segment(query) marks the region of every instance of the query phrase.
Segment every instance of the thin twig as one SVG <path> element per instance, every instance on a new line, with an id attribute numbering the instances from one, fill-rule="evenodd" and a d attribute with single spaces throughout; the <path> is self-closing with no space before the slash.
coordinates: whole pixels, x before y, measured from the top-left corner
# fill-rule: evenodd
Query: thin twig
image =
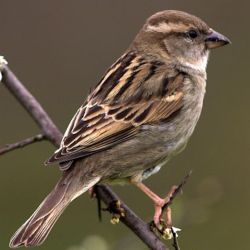
<path id="1" fill-rule="evenodd" d="M 183 187 L 186 183 L 189 177 L 191 176 L 192 172 L 191 170 L 183 179 L 181 182 L 174 191 L 169 200 L 162 208 L 162 211 L 166 210 L 172 203 L 175 198 L 179 193 L 180 192 L 181 192 Z"/>
<path id="2" fill-rule="evenodd" d="M 28 138 L 25 139 L 21 141 L 14 143 L 5 145 L 4 147 L 0 148 L 0 155 L 2 155 L 6 153 L 16 149 L 25 147 L 26 146 L 34 143 L 37 142 L 41 141 L 45 139 L 45 136 L 41 134 L 38 134 L 38 135 Z"/>
<path id="3" fill-rule="evenodd" d="M 191 176 L 192 172 L 191 170 L 183 179 L 180 184 L 179 184 L 175 190 L 167 203 L 163 206 L 162 211 L 165 211 L 172 203 L 175 198 L 179 193 L 180 192 L 181 192 L 183 187 L 186 183 L 189 177 Z M 180 250 L 180 248 L 178 242 L 177 235 L 173 228 L 174 227 L 171 227 L 171 231 L 173 236 L 173 244 L 172 244 L 175 249 L 176 250 Z"/>
<path id="4" fill-rule="evenodd" d="M 173 228 L 174 227 L 171 227 L 171 231 L 173 236 L 173 244 L 172 244 L 175 250 L 180 250 L 180 249 L 177 238 L 177 234 Z"/>
<path id="5" fill-rule="evenodd" d="M 3 77 L 2 81 L 12 94 L 15 96 L 18 101 L 26 110 L 41 129 L 43 134 L 57 147 L 59 146 L 62 138 L 62 134 L 61 133 L 56 126 L 42 107 L 41 105 L 34 97 L 24 86 L 7 66 L 5 66 L 2 71 Z"/>
<path id="6" fill-rule="evenodd" d="M 97 206 L 98 216 L 99 222 L 102 222 L 102 213 L 101 200 L 99 196 L 99 195 L 98 193 L 96 198 L 97 200 Z"/>
<path id="7" fill-rule="evenodd" d="M 27 111 L 41 129 L 43 133 L 46 137 L 54 146 L 59 147 L 62 137 L 61 133 L 45 111 L 40 104 L 34 97 L 23 85 L 6 65 L 2 70 L 3 76 L 2 82 L 16 98 L 20 103 Z M 169 250 L 153 232 L 149 228 L 148 224 L 142 220 L 127 206 L 123 203 L 126 214 L 126 216 L 120 220 L 135 233 L 150 249 L 157 250 Z M 120 200 L 118 196 L 109 188 L 105 186 L 100 186 L 97 191 L 99 196 L 105 203 L 115 199 Z"/>

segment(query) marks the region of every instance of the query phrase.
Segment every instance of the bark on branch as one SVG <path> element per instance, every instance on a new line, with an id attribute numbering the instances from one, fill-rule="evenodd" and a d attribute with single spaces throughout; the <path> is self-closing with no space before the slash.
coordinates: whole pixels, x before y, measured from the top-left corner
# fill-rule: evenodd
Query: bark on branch
<path id="1" fill-rule="evenodd" d="M 43 133 L 49 141 L 51 141 L 54 146 L 58 147 L 62 138 L 62 134 L 42 107 L 38 101 L 34 97 L 24 86 L 7 66 L 4 67 L 2 71 L 3 77 L 2 81 L 11 93 L 15 96 L 17 100 L 26 110 L 41 129 Z"/>
<path id="2" fill-rule="evenodd" d="M 5 65 L 2 70 L 3 77 L 2 82 L 16 98 L 21 105 L 23 106 L 40 128 L 43 136 L 52 143 L 55 147 L 59 147 L 62 136 L 61 132 L 59 130 L 37 100 L 34 97 L 24 86 L 17 78 L 11 70 Z M 149 225 L 137 216 L 126 204 L 122 203 L 121 205 L 125 210 L 126 216 L 120 220 L 137 235 L 150 249 L 157 250 L 169 250 L 161 240 L 150 230 Z M 98 196 L 102 201 L 108 205 L 112 201 L 120 199 L 110 188 L 104 185 L 101 185 L 97 187 Z M 16 145 L 11 147 L 18 148 L 17 143 Z M 30 143 L 26 143 L 26 145 Z"/>
<path id="3" fill-rule="evenodd" d="M 46 137 L 42 134 L 38 134 L 38 135 L 31 137 L 15 143 L 5 145 L 4 147 L 0 148 L 0 155 L 4 154 L 13 150 L 20 148 L 22 148 L 33 143 L 44 140 L 45 138 Z"/>

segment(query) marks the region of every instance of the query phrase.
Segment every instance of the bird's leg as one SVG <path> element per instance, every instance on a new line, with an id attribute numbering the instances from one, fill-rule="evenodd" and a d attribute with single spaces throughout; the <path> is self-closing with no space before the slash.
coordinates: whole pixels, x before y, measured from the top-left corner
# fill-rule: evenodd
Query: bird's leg
<path id="1" fill-rule="evenodd" d="M 90 197 L 91 198 L 95 198 L 96 197 L 95 186 L 92 187 L 88 189 L 88 193 Z"/>
<path id="2" fill-rule="evenodd" d="M 157 227 L 161 224 L 162 218 L 162 209 L 165 204 L 169 202 L 173 194 L 177 188 L 177 186 L 173 186 L 167 195 L 164 199 L 160 197 L 151 190 L 145 185 L 141 182 L 133 182 L 132 180 L 132 183 L 136 186 L 148 196 L 154 203 L 155 208 L 154 219 L 154 223 Z M 168 207 L 166 210 L 166 224 L 169 229 L 172 225 L 171 209 Z"/>

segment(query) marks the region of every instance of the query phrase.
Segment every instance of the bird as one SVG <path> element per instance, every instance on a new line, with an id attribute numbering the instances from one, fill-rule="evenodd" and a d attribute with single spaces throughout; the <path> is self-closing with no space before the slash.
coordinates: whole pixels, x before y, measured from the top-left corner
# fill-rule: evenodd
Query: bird
<path id="1" fill-rule="evenodd" d="M 62 174 L 61 178 L 54 188 L 28 220 L 22 225 L 12 237 L 9 244 L 10 248 L 37 246 L 44 242 L 55 223 L 68 205 L 76 198 L 100 183 L 115 184 L 133 184 L 144 192 L 153 202 L 155 207 L 154 222 L 156 226 L 160 224 L 161 209 L 166 202 L 167 198 L 161 198 L 147 187 L 143 181 L 160 170 L 174 156 L 183 150 L 192 134 L 201 114 L 207 79 L 206 68 L 210 51 L 215 48 L 231 43 L 228 38 L 211 28 L 201 19 L 185 12 L 174 10 L 165 10 L 156 13 L 149 17 L 123 55 L 110 67 L 79 108 L 70 122 L 62 139 L 60 146 L 46 162 L 46 165 L 58 163 Z"/>

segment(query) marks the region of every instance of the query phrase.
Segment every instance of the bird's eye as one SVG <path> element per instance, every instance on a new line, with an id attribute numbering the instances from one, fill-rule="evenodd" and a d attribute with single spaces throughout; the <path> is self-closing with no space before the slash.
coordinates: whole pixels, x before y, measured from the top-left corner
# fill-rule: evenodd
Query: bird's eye
<path id="1" fill-rule="evenodd" d="M 198 32 L 194 30 L 189 30 L 187 33 L 188 37 L 192 39 L 194 39 L 198 36 Z"/>

